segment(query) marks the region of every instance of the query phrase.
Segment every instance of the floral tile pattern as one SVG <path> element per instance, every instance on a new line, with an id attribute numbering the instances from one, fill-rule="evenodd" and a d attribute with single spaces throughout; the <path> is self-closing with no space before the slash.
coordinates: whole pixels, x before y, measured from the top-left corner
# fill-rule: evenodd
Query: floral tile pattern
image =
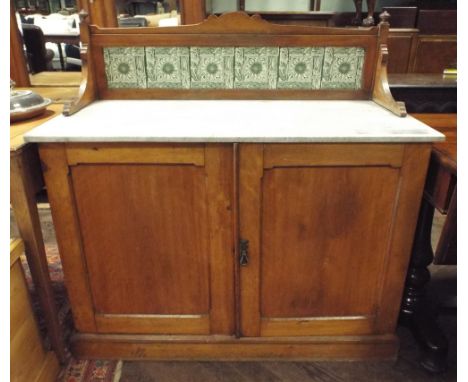
<path id="1" fill-rule="evenodd" d="M 280 48 L 279 57 L 278 79 L 277 88 L 306 89 L 319 89 L 321 81 L 323 59 L 324 55 L 324 47 L 309 47 L 305 48 L 297 47 L 292 47 L 288 48 Z"/>
<path id="2" fill-rule="evenodd" d="M 145 47 L 127 47 L 123 48 L 119 47 L 106 47 L 104 50 L 104 59 L 108 88 L 146 88 L 145 54 Z"/>
<path id="3" fill-rule="evenodd" d="M 366 52 L 360 47 L 184 47 L 106 47 L 103 52 L 108 88 L 117 88 L 206 89 L 362 89 L 363 66 Z"/>
<path id="4" fill-rule="evenodd" d="M 323 89 L 361 89 L 362 73 L 365 52 L 363 48 L 351 47 L 326 47 L 325 50 L 321 87 Z"/>
<path id="5" fill-rule="evenodd" d="M 190 75 L 189 71 L 190 59 L 190 51 L 188 47 L 145 47 L 146 59 L 147 88 L 169 88 L 186 89 L 190 88 Z"/>
<path id="6" fill-rule="evenodd" d="M 272 89 L 276 88 L 278 72 L 278 63 L 279 47 L 250 47 L 248 48 L 236 48 L 235 53 L 235 73 L 234 88 Z"/>
<path id="7" fill-rule="evenodd" d="M 230 47 L 190 47 L 190 64 L 191 88 L 206 88 L 229 89 L 233 88 L 234 78 L 234 48 Z"/>

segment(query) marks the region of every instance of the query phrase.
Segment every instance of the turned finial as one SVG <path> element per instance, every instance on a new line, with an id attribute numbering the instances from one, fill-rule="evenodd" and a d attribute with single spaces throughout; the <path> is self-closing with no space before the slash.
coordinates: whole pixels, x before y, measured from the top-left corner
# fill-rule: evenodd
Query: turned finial
<path id="1" fill-rule="evenodd" d="M 88 12 L 83 9 L 79 12 L 78 16 L 79 14 L 80 23 L 82 23 L 86 20 L 89 15 Z"/>
<path id="2" fill-rule="evenodd" d="M 389 23 L 389 20 L 391 16 L 385 9 L 379 16 L 380 20 L 380 23 Z"/>

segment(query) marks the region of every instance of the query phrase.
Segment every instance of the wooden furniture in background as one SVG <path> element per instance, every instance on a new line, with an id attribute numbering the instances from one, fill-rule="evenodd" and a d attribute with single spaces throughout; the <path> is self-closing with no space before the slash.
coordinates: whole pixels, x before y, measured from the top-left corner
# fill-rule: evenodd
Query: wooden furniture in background
<path id="1" fill-rule="evenodd" d="M 410 71 L 420 73 L 443 73 L 443 70 L 449 68 L 456 68 L 457 58 L 457 35 L 427 35 L 419 34 L 415 53 Z"/>
<path id="2" fill-rule="evenodd" d="M 201 22 L 205 19 L 206 15 L 205 6 L 205 1 L 199 0 L 180 0 L 180 6 L 181 20 L 182 24 L 196 24 Z"/>
<path id="3" fill-rule="evenodd" d="M 15 14 L 15 8 L 12 0 L 10 0 L 10 79 L 14 80 L 18 87 L 30 86 L 29 75 L 26 62 L 22 38 L 19 31 Z"/>
<path id="4" fill-rule="evenodd" d="M 32 309 L 29 292 L 20 259 L 20 255 L 24 252 L 24 247 L 23 242 L 19 239 L 10 240 L 10 377 L 12 382 L 49 382 L 55 380 L 59 370 L 59 365 L 55 353 L 44 349 L 34 313 Z"/>
<path id="5" fill-rule="evenodd" d="M 432 311 L 429 306 L 431 302 L 425 301 L 425 288 L 430 279 L 427 267 L 430 263 L 439 264 L 438 259 L 448 263 L 455 263 L 456 247 L 456 131 L 457 85 L 456 78 L 445 78 L 439 74 L 393 74 L 389 76 L 391 91 L 395 98 L 405 102 L 408 112 L 418 119 L 445 134 L 447 140 L 442 143 L 435 143 L 433 147 L 415 239 L 410 268 L 407 279 L 401 314 L 402 322 L 410 327 L 421 346 L 422 354 L 422 364 L 428 371 L 442 371 L 446 368 L 447 340 L 437 325 Z M 431 236 L 434 207 L 448 216 L 434 257 L 431 245 Z M 445 260 L 446 255 L 451 260 Z"/>
<path id="6" fill-rule="evenodd" d="M 65 361 L 66 355 L 62 331 L 59 323 L 56 306 L 51 285 L 36 201 L 36 194 L 42 190 L 44 186 L 40 162 L 36 145 L 25 144 L 23 136 L 26 132 L 56 116 L 62 111 L 63 105 L 51 104 L 44 114 L 33 119 L 17 122 L 10 125 L 10 195 L 11 203 L 20 235 L 24 241 L 28 263 L 43 313 L 52 348 L 56 353 L 61 362 Z"/>
<path id="7" fill-rule="evenodd" d="M 395 41 L 392 43 L 395 45 L 394 54 L 390 49 L 391 59 L 395 64 L 390 65 L 391 72 L 398 73 L 412 72 L 413 73 L 437 73 L 442 74 L 444 69 L 456 67 L 457 59 L 457 52 L 456 48 L 457 42 L 457 10 L 430 10 L 420 9 L 418 13 L 417 22 L 414 27 L 416 31 L 407 32 L 395 30 L 394 35 Z M 407 70 L 396 63 L 401 59 L 408 63 Z M 402 42 L 404 37 L 406 37 L 406 43 Z M 411 44 L 408 43 L 411 38 Z"/>
<path id="8" fill-rule="evenodd" d="M 388 69 L 389 74 L 392 73 L 406 73 L 412 71 L 414 64 L 414 57 L 418 40 L 418 30 L 413 28 L 391 28 L 390 31 L 388 41 L 389 58 Z"/>
<path id="9" fill-rule="evenodd" d="M 448 346 L 447 339 L 437 323 L 431 302 L 426 300 L 425 289 L 430 280 L 430 273 L 427 267 L 432 263 L 450 265 L 456 264 L 457 235 L 456 208 L 457 202 L 456 198 L 457 168 L 456 150 L 457 138 L 457 120 L 456 114 L 413 114 L 416 118 L 440 131 L 446 135 L 446 142 L 438 143 L 433 146 L 419 217 L 401 310 L 402 322 L 409 326 L 421 346 L 423 352 L 422 365 L 428 370 L 434 372 L 443 372 L 446 368 Z M 435 208 L 447 215 L 437 247 L 435 256 L 431 244 L 431 233 Z"/>
<path id="10" fill-rule="evenodd" d="M 408 112 L 416 114 L 426 113 L 431 114 L 439 113 L 444 114 L 451 114 L 457 112 L 457 78 L 445 77 L 441 74 L 404 73 L 400 74 L 395 73 L 389 75 L 389 82 L 392 94 L 394 98 L 405 103 Z"/>
<path id="11" fill-rule="evenodd" d="M 391 27 L 388 40 L 389 50 L 389 73 L 442 73 L 445 68 L 452 67 L 456 62 L 456 10 L 421 10 L 416 7 L 383 7 L 383 10 L 387 10 L 391 16 L 389 21 Z M 275 23 L 291 25 L 307 25 L 337 27 L 345 27 L 351 25 L 355 14 L 348 12 L 256 12 L 264 19 Z"/>

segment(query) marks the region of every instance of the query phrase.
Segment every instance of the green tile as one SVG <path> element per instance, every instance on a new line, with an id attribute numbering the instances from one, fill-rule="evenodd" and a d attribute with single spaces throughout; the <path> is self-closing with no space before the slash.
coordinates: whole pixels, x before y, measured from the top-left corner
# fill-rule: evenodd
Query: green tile
<path id="1" fill-rule="evenodd" d="M 278 47 L 239 47 L 235 49 L 235 65 L 234 88 L 259 89 L 275 89 L 277 85 L 279 49 Z"/>
<path id="2" fill-rule="evenodd" d="M 185 89 L 190 88 L 190 52 L 188 47 L 145 47 L 146 57 L 147 88 L 162 88 Z"/>
<path id="3" fill-rule="evenodd" d="M 322 73 L 321 88 L 324 89 L 361 89 L 362 85 L 362 75 L 365 52 L 364 48 L 354 47 L 327 47 L 325 50 L 324 61 Z"/>
<path id="4" fill-rule="evenodd" d="M 104 47 L 104 59 L 106 75 L 109 88 L 146 88 L 145 54 L 145 47 Z"/>
<path id="5" fill-rule="evenodd" d="M 105 70 L 109 88 L 213 89 L 362 89 L 363 65 L 366 51 L 359 47 L 203 47 L 109 47 L 104 49 Z"/>
<path id="6" fill-rule="evenodd" d="M 278 79 L 277 88 L 304 89 L 316 89 L 320 88 L 324 51 L 323 47 L 288 47 L 280 49 L 279 58 Z"/>
<path id="7" fill-rule="evenodd" d="M 229 89 L 233 88 L 233 82 L 234 48 L 230 47 L 190 47 L 190 87 L 196 89 L 196 88 L 207 89 Z"/>

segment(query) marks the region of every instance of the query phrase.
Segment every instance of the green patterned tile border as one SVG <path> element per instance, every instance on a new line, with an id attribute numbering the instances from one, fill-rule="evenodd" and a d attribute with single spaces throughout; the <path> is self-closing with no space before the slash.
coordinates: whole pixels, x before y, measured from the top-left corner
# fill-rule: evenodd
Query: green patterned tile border
<path id="1" fill-rule="evenodd" d="M 308 48 L 280 48 L 278 80 L 278 88 L 303 89 L 320 89 L 324 51 L 324 47 L 310 47 Z"/>
<path id="2" fill-rule="evenodd" d="M 186 47 L 145 47 L 147 82 L 147 88 L 165 88 L 186 89 L 190 89 L 190 75 L 189 71 L 190 63 L 190 50 Z"/>
<path id="3" fill-rule="evenodd" d="M 247 48 L 239 47 L 235 49 L 235 74 L 234 78 L 235 88 L 254 89 L 276 89 L 278 72 L 278 63 L 279 47 L 251 47 Z"/>
<path id="4" fill-rule="evenodd" d="M 145 88 L 147 87 L 145 63 L 145 48 L 141 47 L 111 47 L 107 48 L 104 48 L 104 59 L 106 75 L 109 88 Z"/>
<path id="5" fill-rule="evenodd" d="M 360 47 L 152 47 L 104 47 L 105 70 L 109 88 L 207 89 L 352 89 L 357 90 L 362 88 L 363 67 L 366 51 Z"/>
<path id="6" fill-rule="evenodd" d="M 234 78 L 234 48 L 230 47 L 225 48 L 219 47 L 190 47 L 190 64 L 191 88 L 216 89 L 229 89 L 233 88 Z"/>
<path id="7" fill-rule="evenodd" d="M 363 63 L 365 54 L 364 49 L 360 48 L 326 47 L 325 50 L 321 84 L 321 89 L 360 89 L 361 87 Z"/>

